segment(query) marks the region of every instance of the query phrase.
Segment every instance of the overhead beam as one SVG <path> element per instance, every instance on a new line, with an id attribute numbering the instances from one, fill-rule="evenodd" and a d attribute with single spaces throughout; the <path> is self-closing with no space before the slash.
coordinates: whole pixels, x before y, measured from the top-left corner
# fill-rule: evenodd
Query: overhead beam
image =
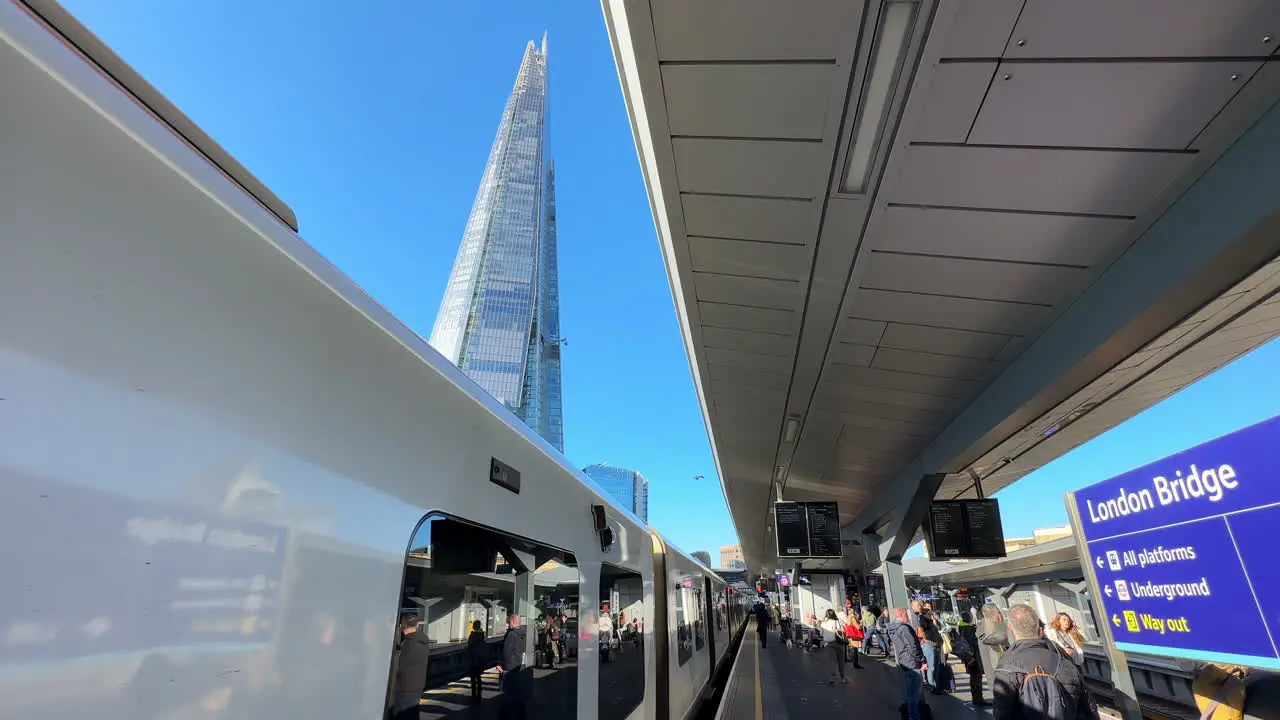
<path id="1" fill-rule="evenodd" d="M 920 477 L 915 484 L 915 491 L 909 501 L 901 506 L 890 526 L 891 530 L 881 545 L 879 555 L 887 562 L 900 562 L 922 524 L 934 497 L 945 478 L 945 474 L 935 473 Z"/>
<path id="2" fill-rule="evenodd" d="M 924 473 L 959 472 L 982 455 L 1121 362 L 1162 333 L 1280 254 L 1280 197 L 1273 189 L 1280 186 L 1280 163 L 1259 162 L 1260 158 L 1280 157 L 1280 106 L 1274 106 L 1101 276 L 1096 283 L 1018 357 L 896 476 L 890 487 L 915 486 Z M 884 493 L 850 524 L 863 530 L 901 502 L 902 491 Z"/>

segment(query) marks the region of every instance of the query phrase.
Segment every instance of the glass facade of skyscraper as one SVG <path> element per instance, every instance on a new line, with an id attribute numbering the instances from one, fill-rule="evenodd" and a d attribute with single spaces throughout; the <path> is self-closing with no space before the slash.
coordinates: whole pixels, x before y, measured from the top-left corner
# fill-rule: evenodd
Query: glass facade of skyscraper
<path id="1" fill-rule="evenodd" d="M 624 507 L 632 512 L 644 522 L 648 523 L 648 481 L 637 471 L 603 465 L 591 465 L 582 470 L 606 493 L 619 501 Z"/>
<path id="2" fill-rule="evenodd" d="M 562 452 L 563 430 L 554 167 L 548 148 L 549 114 L 547 47 L 545 36 L 540 47 L 528 43 L 512 93 L 508 99 L 429 341 L 439 351 Z"/>

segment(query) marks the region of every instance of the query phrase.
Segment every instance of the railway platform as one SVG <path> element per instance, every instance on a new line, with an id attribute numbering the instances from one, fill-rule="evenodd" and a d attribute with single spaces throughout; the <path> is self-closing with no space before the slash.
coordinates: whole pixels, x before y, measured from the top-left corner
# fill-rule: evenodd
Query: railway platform
<path id="1" fill-rule="evenodd" d="M 897 720 L 901 699 L 896 667 L 877 658 L 863 657 L 860 670 L 846 664 L 847 685 L 838 681 L 833 657 L 829 651 L 806 651 L 796 646 L 788 648 L 781 642 L 776 631 L 770 632 L 766 647 L 762 647 L 753 621 L 747 629 L 716 716 L 717 720 L 832 720 L 856 717 L 862 720 Z M 926 693 L 925 700 L 930 706 L 934 720 L 966 720 L 991 717 L 989 708 L 975 707 L 958 695 L 931 695 Z M 967 690 L 967 677 L 957 674 L 957 684 Z"/>

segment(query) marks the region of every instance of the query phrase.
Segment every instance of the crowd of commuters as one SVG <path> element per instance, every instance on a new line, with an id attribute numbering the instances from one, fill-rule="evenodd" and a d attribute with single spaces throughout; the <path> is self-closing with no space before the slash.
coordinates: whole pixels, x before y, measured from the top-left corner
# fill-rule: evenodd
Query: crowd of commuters
<path id="1" fill-rule="evenodd" d="M 911 720 L 921 720 L 925 687 L 932 693 L 947 694 L 951 688 L 948 655 L 956 655 L 967 671 L 972 704 L 979 706 L 988 704 L 983 695 L 983 678 L 988 672 L 992 675 L 993 717 L 997 720 L 1097 720 L 1097 709 L 1086 688 L 1081 667 L 1084 661 L 1083 638 L 1069 615 L 1060 612 L 1047 627 L 1031 607 L 1020 603 L 1008 609 L 1008 618 L 995 604 L 987 604 L 968 621 L 962 618 L 955 629 L 945 634 L 928 604 L 916 601 L 908 608 L 895 608 L 887 632 L 901 679 L 904 715 Z"/>
<path id="2" fill-rule="evenodd" d="M 847 664 L 861 670 L 860 656 L 875 651 L 892 658 L 901 682 L 902 714 L 911 720 L 924 720 L 930 716 L 923 694 L 948 694 L 956 689 L 948 658 L 955 657 L 966 671 L 971 702 L 975 706 L 991 706 L 995 720 L 1097 720 L 1097 709 L 1086 689 L 1082 672 L 1084 639 L 1069 615 L 1060 613 L 1045 624 L 1028 605 L 1014 605 L 1005 612 L 992 603 L 946 624 L 927 602 L 916 601 L 890 611 L 868 606 L 825 609 L 821 617 L 807 615 L 797 629 L 789 605 L 760 602 L 754 610 L 761 646 L 766 648 L 770 630 L 777 627 L 785 644 L 830 653 L 834 667 L 831 683 L 848 683 Z M 984 680 L 990 678 L 994 703 L 984 697 Z"/>

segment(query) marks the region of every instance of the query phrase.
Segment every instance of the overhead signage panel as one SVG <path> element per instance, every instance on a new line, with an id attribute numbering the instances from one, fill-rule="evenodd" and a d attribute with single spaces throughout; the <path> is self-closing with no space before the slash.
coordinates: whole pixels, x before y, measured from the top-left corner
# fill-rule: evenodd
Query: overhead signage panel
<path id="1" fill-rule="evenodd" d="M 936 501 L 930 504 L 928 519 L 927 532 L 929 556 L 933 560 L 1003 558 L 1006 554 L 998 501 L 993 499 Z"/>
<path id="2" fill-rule="evenodd" d="M 842 558 L 838 505 L 834 502 L 808 502 L 806 506 L 808 522 L 810 557 L 817 558 Z"/>
<path id="3" fill-rule="evenodd" d="M 1280 574 L 1275 573 L 1274 543 L 1280 520 L 1280 416 L 1073 493 L 1070 500 L 1074 503 L 1090 566 L 1101 593 L 1100 606 L 1119 650 L 1280 669 Z"/>
<path id="4" fill-rule="evenodd" d="M 809 559 L 842 557 L 838 504 L 834 502 L 777 502 L 774 506 L 778 556 L 782 558 Z"/>
<path id="5" fill-rule="evenodd" d="M 774 505 L 777 543 L 779 557 L 809 557 L 807 514 L 803 503 L 785 502 L 779 502 Z"/>

